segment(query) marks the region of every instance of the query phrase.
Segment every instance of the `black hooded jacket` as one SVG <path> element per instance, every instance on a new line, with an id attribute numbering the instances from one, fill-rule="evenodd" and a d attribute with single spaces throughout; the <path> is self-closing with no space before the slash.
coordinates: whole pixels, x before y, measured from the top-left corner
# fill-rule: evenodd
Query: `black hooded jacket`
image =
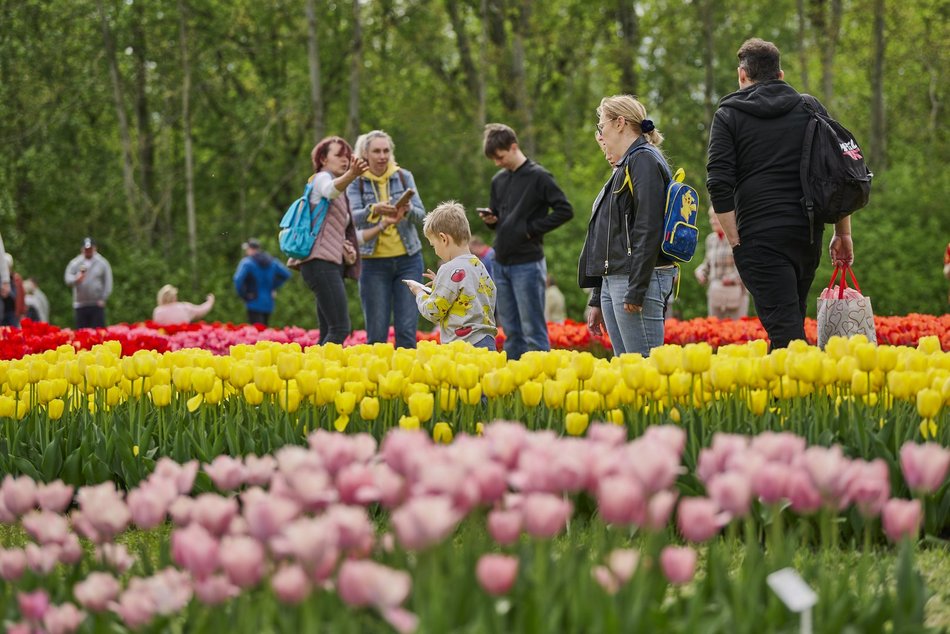
<path id="1" fill-rule="evenodd" d="M 808 233 L 808 221 L 801 203 L 803 193 L 800 177 L 800 166 L 803 138 L 809 115 L 803 106 L 801 94 L 781 79 L 760 82 L 726 96 L 721 100 L 711 125 L 707 164 L 707 187 L 716 213 L 736 211 L 739 236 L 743 239 L 777 230 Z"/>

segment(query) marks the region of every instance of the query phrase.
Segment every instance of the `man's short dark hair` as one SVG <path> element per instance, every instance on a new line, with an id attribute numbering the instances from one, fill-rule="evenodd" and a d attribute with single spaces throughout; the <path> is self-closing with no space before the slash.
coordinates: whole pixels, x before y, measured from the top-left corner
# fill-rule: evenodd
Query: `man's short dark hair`
<path id="1" fill-rule="evenodd" d="M 484 131 L 483 148 L 485 156 L 491 159 L 495 158 L 498 152 L 510 149 L 512 145 L 518 143 L 517 137 L 513 129 L 506 125 L 498 123 L 491 123 L 486 125 Z"/>
<path id="2" fill-rule="evenodd" d="M 757 82 L 778 79 L 781 69 L 779 49 L 772 43 L 758 38 L 753 38 L 744 42 L 737 52 L 740 67 L 744 68 L 750 81 Z"/>

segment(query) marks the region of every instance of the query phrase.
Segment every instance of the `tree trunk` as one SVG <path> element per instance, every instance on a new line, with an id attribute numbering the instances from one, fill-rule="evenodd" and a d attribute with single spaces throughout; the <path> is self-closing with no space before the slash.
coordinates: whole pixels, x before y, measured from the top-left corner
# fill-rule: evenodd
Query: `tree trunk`
<path id="1" fill-rule="evenodd" d="M 809 80 L 807 54 L 806 40 L 807 18 L 805 7 L 805 0 L 797 0 L 798 35 L 797 39 L 799 58 L 801 82 L 801 90 L 807 93 L 810 91 L 809 86 Z"/>
<path id="2" fill-rule="evenodd" d="M 875 0 L 873 9 L 874 19 L 873 27 L 874 59 L 871 70 L 871 86 L 872 90 L 871 111 L 871 138 L 870 155 L 876 169 L 881 170 L 886 169 L 886 133 L 884 91 L 884 70 L 886 41 L 885 36 L 885 0 Z"/>
<path id="3" fill-rule="evenodd" d="M 362 64 L 362 31 L 360 11 L 360 0 L 353 0 L 352 7 L 353 29 L 352 42 L 348 117 L 346 129 L 348 138 L 354 138 L 359 134 L 360 128 L 359 98 L 360 94 L 360 79 Z"/>
<path id="4" fill-rule="evenodd" d="M 313 110 L 313 126 L 315 143 L 325 136 L 325 123 L 322 90 L 322 79 L 318 41 L 317 26 L 315 11 L 315 0 L 307 0 L 306 7 L 306 12 L 308 27 L 308 51 L 310 86 L 311 106 Z"/>
<path id="5" fill-rule="evenodd" d="M 812 0 L 812 22 L 816 30 L 822 34 L 821 50 L 822 72 L 821 83 L 824 105 L 829 108 L 834 92 L 834 61 L 837 44 L 839 40 L 842 14 L 842 0 Z M 830 11 L 825 10 L 830 4 Z"/>
<path id="6" fill-rule="evenodd" d="M 513 29 L 514 33 L 512 52 L 512 76 L 514 83 L 516 114 L 520 128 L 518 132 L 521 146 L 528 155 L 534 155 L 536 151 L 536 146 L 532 112 L 527 85 L 527 77 L 525 59 L 525 40 L 528 35 L 532 0 L 522 0 L 514 17 Z"/>
<path id="7" fill-rule="evenodd" d="M 137 128 L 140 181 L 140 195 L 143 206 L 140 212 L 152 211 L 154 196 L 154 137 L 151 124 L 147 90 L 147 54 L 146 50 L 144 2 L 133 3 L 132 38 L 133 55 L 135 60 L 135 104 Z M 146 239 L 151 243 L 151 235 L 145 235 Z M 150 227 L 149 223 L 142 223 L 142 226 Z M 151 233 L 150 229 L 146 229 L 147 233 Z"/>
<path id="8" fill-rule="evenodd" d="M 640 43 L 638 17 L 633 3 L 628 0 L 617 0 L 616 9 L 616 17 L 620 32 L 620 49 L 617 55 L 617 59 L 621 72 L 621 92 L 632 94 L 638 94 L 638 74 L 636 64 L 636 54 Z"/>
<path id="9" fill-rule="evenodd" d="M 190 113 L 191 71 L 188 46 L 187 21 L 187 6 L 184 0 L 179 0 L 179 12 L 180 48 L 183 80 L 182 89 L 182 116 L 185 162 L 186 202 L 189 253 L 190 257 L 192 285 L 192 292 L 198 293 L 197 233 L 194 191 L 194 178 L 193 155 Z"/>
<path id="10" fill-rule="evenodd" d="M 489 33 L 488 0 L 481 0 L 480 8 L 481 26 L 481 33 L 479 51 L 478 82 L 478 106 L 476 116 L 476 125 L 480 133 L 487 123 L 487 85 L 486 70 L 488 66 L 488 62 L 487 51 L 489 43 Z"/>
<path id="11" fill-rule="evenodd" d="M 133 150 L 128 121 L 124 104 L 125 100 L 116 57 L 115 45 L 102 0 L 97 0 L 97 5 L 100 18 L 105 54 L 109 67 L 117 119 L 118 120 L 123 162 L 123 181 L 127 204 L 130 236 L 137 239 L 140 235 L 139 211 L 138 196 L 134 178 L 133 155 Z"/>
<path id="12" fill-rule="evenodd" d="M 708 140 L 708 132 L 715 110 L 715 75 L 714 71 L 715 49 L 715 39 L 714 8 L 715 0 L 702 0 L 699 6 L 703 32 L 703 64 L 705 69 L 704 86 L 704 106 L 706 133 Z"/>

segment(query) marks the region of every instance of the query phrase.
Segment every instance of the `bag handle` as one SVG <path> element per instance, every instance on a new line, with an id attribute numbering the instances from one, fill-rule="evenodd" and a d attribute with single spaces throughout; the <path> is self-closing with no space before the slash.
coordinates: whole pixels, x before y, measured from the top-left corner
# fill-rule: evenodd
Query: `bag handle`
<path id="1" fill-rule="evenodd" d="M 850 274 L 854 289 L 860 293 L 861 291 L 853 271 L 850 266 L 843 266 L 845 267 L 836 266 L 833 273 L 827 288 L 832 290 L 839 272 L 841 273 L 841 277 L 838 294 L 838 299 L 843 299 L 844 290 L 848 288 L 847 275 Z"/>

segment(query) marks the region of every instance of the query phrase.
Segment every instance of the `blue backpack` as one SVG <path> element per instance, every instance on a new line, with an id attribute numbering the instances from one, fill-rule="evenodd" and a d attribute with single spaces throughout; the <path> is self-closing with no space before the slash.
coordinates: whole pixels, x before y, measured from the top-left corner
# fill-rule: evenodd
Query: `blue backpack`
<path id="1" fill-rule="evenodd" d="M 681 167 L 672 175 L 665 159 L 653 145 L 645 144 L 634 149 L 631 154 L 641 150 L 651 150 L 659 159 L 670 179 L 667 189 L 667 193 L 664 217 L 664 231 L 661 250 L 666 256 L 678 262 L 689 262 L 695 253 L 699 237 L 699 231 L 696 225 L 699 199 L 696 189 L 684 182 L 685 172 Z"/>
<path id="2" fill-rule="evenodd" d="M 301 259 L 309 256 L 315 240 L 326 217 L 329 204 L 328 198 L 322 198 L 315 209 L 311 209 L 309 201 L 313 185 L 312 179 L 306 186 L 303 196 L 296 200 L 288 209 L 280 222 L 279 247 L 284 254 L 291 258 Z"/>

